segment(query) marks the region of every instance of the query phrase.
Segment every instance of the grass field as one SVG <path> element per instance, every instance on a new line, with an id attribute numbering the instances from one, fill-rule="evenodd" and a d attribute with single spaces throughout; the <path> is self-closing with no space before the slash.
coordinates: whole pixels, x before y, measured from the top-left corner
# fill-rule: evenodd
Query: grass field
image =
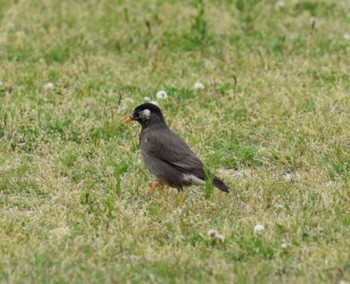
<path id="1" fill-rule="evenodd" d="M 86 1 L 0 0 L 0 282 L 7 283 L 350 283 L 350 45 L 350 2 L 346 0 L 296 0 L 140 1 Z M 234 190 L 229 196 L 209 186 L 187 188 L 184 203 L 179 202 L 176 188 L 145 195 L 153 178 L 144 166 L 138 144 L 139 124 L 122 126 L 121 121 L 146 98 L 156 100 L 163 110 L 170 127 L 182 136 L 212 171 L 222 177 Z M 216 230 L 225 237 L 224 241 L 207 236 L 210 229 Z M 155 94 L 162 89 L 168 93 L 168 99 L 158 101 Z M 204 83 L 204 90 L 194 90 L 196 81 Z M 257 233 L 253 230 L 260 223 L 265 229 Z"/>

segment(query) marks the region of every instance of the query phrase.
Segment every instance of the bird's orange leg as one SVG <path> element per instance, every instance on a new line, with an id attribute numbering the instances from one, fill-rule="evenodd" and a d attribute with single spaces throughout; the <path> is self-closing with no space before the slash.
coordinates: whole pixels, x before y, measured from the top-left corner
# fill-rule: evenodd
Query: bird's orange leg
<path id="1" fill-rule="evenodd" d="M 147 194 L 150 194 L 154 192 L 159 186 L 164 187 L 157 181 L 151 183 L 151 187 L 147 190 Z"/>
<path id="2" fill-rule="evenodd" d="M 178 204 L 182 207 L 184 203 L 186 196 L 184 191 L 183 190 L 178 193 L 178 199 L 177 197 L 178 201 Z"/>

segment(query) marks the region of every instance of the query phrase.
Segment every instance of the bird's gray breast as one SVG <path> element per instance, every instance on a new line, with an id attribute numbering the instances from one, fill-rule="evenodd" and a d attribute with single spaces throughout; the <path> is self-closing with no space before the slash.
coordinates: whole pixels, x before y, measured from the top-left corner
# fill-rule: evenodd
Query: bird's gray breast
<path id="1" fill-rule="evenodd" d="M 154 146 L 155 145 L 151 145 L 151 140 L 148 136 L 150 135 L 145 131 L 140 133 L 140 138 L 141 152 L 145 163 L 149 170 L 156 176 L 158 176 L 159 172 L 160 162 L 161 162 L 154 153 L 152 153 Z"/>

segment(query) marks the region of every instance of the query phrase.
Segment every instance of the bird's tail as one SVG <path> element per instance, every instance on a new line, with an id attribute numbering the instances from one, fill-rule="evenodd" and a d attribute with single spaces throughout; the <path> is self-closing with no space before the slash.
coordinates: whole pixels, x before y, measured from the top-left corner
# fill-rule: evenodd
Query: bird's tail
<path id="1" fill-rule="evenodd" d="M 214 186 L 221 190 L 221 191 L 229 193 L 231 190 L 220 178 L 216 177 L 215 177 L 213 181 Z"/>

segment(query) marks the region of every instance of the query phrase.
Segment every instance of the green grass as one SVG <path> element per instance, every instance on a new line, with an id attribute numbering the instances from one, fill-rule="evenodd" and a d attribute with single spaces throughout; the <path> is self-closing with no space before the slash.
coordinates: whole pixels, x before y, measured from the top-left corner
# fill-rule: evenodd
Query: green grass
<path id="1" fill-rule="evenodd" d="M 350 32 L 349 2 L 345 0 L 285 1 L 284 8 L 276 1 L 259 0 L 183 1 L 74 1 L 0 1 L 0 162 L 0 283 L 329 283 L 350 282 L 350 143 L 350 93 L 349 61 L 350 43 L 343 35 Z M 144 194 L 153 178 L 143 164 L 138 144 L 139 125 L 121 126 L 121 122 L 147 96 L 154 100 L 158 90 L 167 90 L 168 100 L 159 101 L 169 125 L 185 139 L 211 170 L 223 178 L 234 190 L 229 196 L 210 187 L 187 188 L 185 201 L 181 204 L 174 188 L 148 196 Z M 225 236 L 225 241 L 213 240 L 206 233 L 213 228 Z M 255 224 L 263 224 L 266 230 L 259 235 L 253 234 Z M 197 80 L 205 84 L 205 90 L 197 91 L 192 87 Z M 53 91 L 42 88 L 48 82 L 55 84 Z"/>

